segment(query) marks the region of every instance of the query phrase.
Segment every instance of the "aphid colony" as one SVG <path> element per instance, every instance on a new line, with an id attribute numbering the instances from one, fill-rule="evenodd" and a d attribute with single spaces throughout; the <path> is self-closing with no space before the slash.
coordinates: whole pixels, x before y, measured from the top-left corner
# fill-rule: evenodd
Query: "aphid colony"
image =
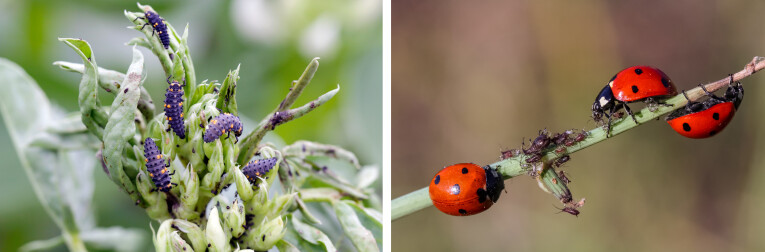
<path id="1" fill-rule="evenodd" d="M 495 169 L 488 166 L 482 168 L 476 164 L 464 163 L 445 167 L 434 176 L 429 187 L 430 198 L 437 209 L 447 214 L 461 216 L 476 214 L 484 211 L 497 201 L 504 186 L 502 178 Z M 634 122 L 638 123 L 628 103 L 643 102 L 650 107 L 659 105 L 668 106 L 664 100 L 678 94 L 677 90 L 670 78 L 661 70 L 648 66 L 633 66 L 618 72 L 597 95 L 591 109 L 593 119 L 604 127 L 608 138 L 611 132 L 611 126 L 613 119 L 622 117 L 620 110 L 624 109 Z M 701 101 L 691 101 L 683 90 L 682 94 L 689 100 L 687 105 L 672 112 L 665 120 L 677 133 L 689 138 L 707 138 L 719 133 L 728 125 L 743 99 L 744 91 L 740 81 L 734 84 L 732 76 L 724 95 L 720 97 L 706 90 L 704 86 L 700 85 L 706 95 L 706 99 Z M 520 156 L 523 167 L 531 167 L 528 174 L 536 179 L 542 171 L 537 169 L 552 169 L 560 166 L 571 159 L 567 152 L 569 148 L 586 139 L 590 135 L 585 130 L 578 133 L 573 129 L 550 135 L 546 129 L 540 131 L 527 149 L 522 143 L 521 148 L 502 151 L 500 159 L 507 159 Z M 569 193 L 560 199 L 566 206 L 560 211 L 578 216 L 580 212 L 576 209 L 584 204 L 584 200 L 574 203 Z M 549 160 L 549 167 L 540 164 L 548 153 L 557 154 L 555 160 Z M 561 183 L 568 184 L 571 180 L 560 170 L 559 177 Z M 559 180 L 552 180 L 557 184 Z"/>

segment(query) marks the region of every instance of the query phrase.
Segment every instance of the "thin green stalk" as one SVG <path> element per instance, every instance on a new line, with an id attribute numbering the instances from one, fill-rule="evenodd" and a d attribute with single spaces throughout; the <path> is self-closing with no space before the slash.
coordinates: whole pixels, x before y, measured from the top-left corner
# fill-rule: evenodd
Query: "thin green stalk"
<path id="1" fill-rule="evenodd" d="M 319 65 L 318 58 L 314 58 L 309 64 L 304 72 L 298 80 L 294 82 L 288 94 L 278 107 L 270 114 L 263 119 L 254 130 L 250 133 L 240 142 L 241 150 L 238 160 L 239 163 L 246 163 L 249 159 L 253 157 L 256 152 L 259 143 L 268 131 L 274 130 L 276 126 L 298 118 L 306 114 L 330 100 L 339 90 L 339 84 L 337 88 L 322 95 L 316 99 L 298 108 L 290 109 L 303 90 L 310 82 Z"/>
<path id="2" fill-rule="evenodd" d="M 612 129 L 610 137 L 606 137 L 606 133 L 604 127 L 598 127 L 589 131 L 586 139 L 566 149 L 566 151 L 559 153 L 548 149 L 546 153 L 542 158 L 542 162 L 548 163 L 553 161 L 560 157 L 573 153 L 605 140 L 611 139 L 615 136 L 642 124 L 654 120 L 671 112 L 689 103 L 682 94 L 680 94 L 664 101 L 671 106 L 661 106 L 657 108 L 645 108 L 635 114 L 637 124 L 630 118 L 626 116 L 619 120 L 612 123 Z M 428 193 L 428 188 L 426 187 L 394 199 L 391 203 L 391 211 L 392 221 L 399 218 L 423 209 L 432 205 Z M 525 157 L 523 155 L 507 159 L 488 165 L 492 168 L 496 168 L 506 180 L 526 173 L 527 169 L 522 167 Z M 732 75 L 733 81 L 738 81 L 751 75 L 758 71 L 765 69 L 765 57 L 761 57 L 757 56 L 740 71 Z M 711 83 L 703 85 L 708 91 L 713 92 L 727 86 L 731 80 L 730 76 Z M 695 101 L 705 96 L 705 92 L 700 87 L 686 91 L 689 100 Z"/>

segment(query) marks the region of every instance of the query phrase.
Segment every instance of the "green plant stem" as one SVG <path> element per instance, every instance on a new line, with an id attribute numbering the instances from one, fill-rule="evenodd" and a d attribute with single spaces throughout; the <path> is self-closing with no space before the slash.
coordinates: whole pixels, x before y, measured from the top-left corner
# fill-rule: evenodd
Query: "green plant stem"
<path id="1" fill-rule="evenodd" d="M 256 153 L 258 144 L 268 131 L 274 130 L 276 126 L 298 118 L 306 114 L 330 100 L 339 90 L 340 86 L 322 95 L 316 99 L 298 108 L 290 109 L 303 90 L 310 82 L 319 65 L 318 58 L 314 58 L 309 64 L 304 72 L 298 80 L 294 82 L 288 94 L 278 107 L 274 111 L 263 119 L 254 130 L 250 133 L 240 142 L 241 150 L 240 154 L 238 158 L 238 163 L 242 164 L 247 162 Z"/>
<path id="2" fill-rule="evenodd" d="M 664 101 L 666 103 L 673 106 L 661 106 L 657 108 L 646 108 L 634 114 L 637 124 L 628 116 L 624 116 L 623 118 L 612 123 L 612 129 L 610 137 L 606 137 L 606 133 L 604 127 L 598 127 L 589 131 L 586 139 L 568 148 L 562 153 L 556 153 L 550 149 L 546 150 L 546 154 L 542 157 L 542 162 L 551 162 L 562 156 L 578 151 L 605 140 L 611 139 L 615 136 L 642 124 L 654 120 L 671 112 L 689 103 L 682 94 L 680 94 Z M 428 188 L 426 187 L 394 199 L 391 203 L 391 219 L 394 220 L 423 209 L 432 205 L 428 193 Z M 522 155 L 507 159 L 488 165 L 492 168 L 496 168 L 502 174 L 504 179 L 509 179 L 526 173 L 528 170 L 522 167 L 525 157 Z M 757 56 L 740 71 L 732 75 L 733 81 L 738 81 L 751 75 L 758 71 L 765 69 L 765 57 L 761 57 Z M 703 85 L 710 92 L 714 92 L 728 85 L 731 80 L 732 79 L 728 77 Z M 705 96 L 705 93 L 700 86 L 685 92 L 691 101 L 695 101 Z"/>

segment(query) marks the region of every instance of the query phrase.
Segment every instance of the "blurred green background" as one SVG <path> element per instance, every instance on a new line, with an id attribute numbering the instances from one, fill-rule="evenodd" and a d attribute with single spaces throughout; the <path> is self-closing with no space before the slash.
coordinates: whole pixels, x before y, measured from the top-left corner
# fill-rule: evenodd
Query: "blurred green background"
<path id="1" fill-rule="evenodd" d="M 301 105 L 340 85 L 340 93 L 331 101 L 303 118 L 278 127 L 275 132 L 287 143 L 302 139 L 338 145 L 353 151 L 363 164 L 382 165 L 382 4 L 380 0 L 332 1 L 291 0 L 287 1 L 245 0 L 225 1 L 147 1 L 141 3 L 152 5 L 165 20 L 181 31 L 188 22 L 190 30 L 189 42 L 198 80 L 223 80 L 227 72 L 241 63 L 238 97 L 239 109 L 247 131 L 276 107 L 287 92 L 291 81 L 298 78 L 312 58 L 321 57 L 319 71 L 296 104 Z M 77 89 L 81 75 L 63 71 L 51 64 L 58 60 L 82 62 L 58 37 L 72 37 L 86 39 L 93 47 L 99 67 L 125 72 L 132 58 L 131 48 L 123 44 L 132 38 L 144 35 L 125 27 L 133 24 L 123 16 L 123 10 L 138 11 L 134 1 L 101 0 L 61 1 L 48 0 L 14 1 L 0 1 L 0 55 L 19 64 L 37 81 L 51 101 L 67 111 L 77 111 Z M 42 209 L 17 158 L 4 125 L 0 122 L 0 192 L 0 251 L 14 251 L 26 242 L 54 237 L 60 232 Z M 99 227 L 116 226 L 141 228 L 146 230 L 146 242 L 150 241 L 149 218 L 103 174 L 96 174 L 94 205 Z M 146 57 L 147 79 L 145 85 L 156 103 L 161 103 L 167 83 L 159 63 L 150 51 L 140 48 Z M 102 104 L 111 104 L 109 96 L 103 96 Z M 377 182 L 377 193 L 381 194 L 381 183 Z"/>
<path id="2" fill-rule="evenodd" d="M 590 117 L 590 108 L 598 92 L 617 71 L 633 65 L 646 64 L 660 68 L 669 75 L 680 89 L 690 89 L 701 83 L 717 80 L 742 69 L 755 56 L 765 56 L 765 1 L 407 1 L 394 0 L 392 6 L 392 198 L 426 186 L 439 168 L 456 163 L 471 162 L 483 165 L 499 161 L 500 150 L 519 147 L 522 139 L 536 136 L 538 130 L 592 129 L 596 126 Z M 747 96 L 727 130 L 712 138 L 700 140 L 687 139 L 674 132 L 663 120 L 649 123 L 577 153 L 563 167 L 573 181 L 570 185 L 575 199 L 588 198 L 579 218 L 558 211 L 559 201 L 540 190 L 527 175 L 506 181 L 507 193 L 488 211 L 472 217 L 449 217 L 432 207 L 392 222 L 392 251 L 765 251 L 765 182 L 765 72 L 743 80 Z"/>

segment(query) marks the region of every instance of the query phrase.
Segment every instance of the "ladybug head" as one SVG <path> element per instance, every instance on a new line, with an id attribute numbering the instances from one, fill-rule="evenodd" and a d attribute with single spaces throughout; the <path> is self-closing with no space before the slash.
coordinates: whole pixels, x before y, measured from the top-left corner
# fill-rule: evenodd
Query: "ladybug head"
<path id="1" fill-rule="evenodd" d="M 734 103 L 735 108 L 738 109 L 738 108 L 741 103 L 743 99 L 744 94 L 744 90 L 743 87 L 740 82 L 736 82 L 735 85 L 730 85 L 727 89 L 725 93 L 725 100 L 729 101 Z"/>
<path id="2" fill-rule="evenodd" d="M 615 106 L 615 101 L 613 93 L 610 86 L 606 85 L 599 93 L 594 102 L 592 106 L 592 116 L 594 120 L 600 122 L 605 112 Z"/>

